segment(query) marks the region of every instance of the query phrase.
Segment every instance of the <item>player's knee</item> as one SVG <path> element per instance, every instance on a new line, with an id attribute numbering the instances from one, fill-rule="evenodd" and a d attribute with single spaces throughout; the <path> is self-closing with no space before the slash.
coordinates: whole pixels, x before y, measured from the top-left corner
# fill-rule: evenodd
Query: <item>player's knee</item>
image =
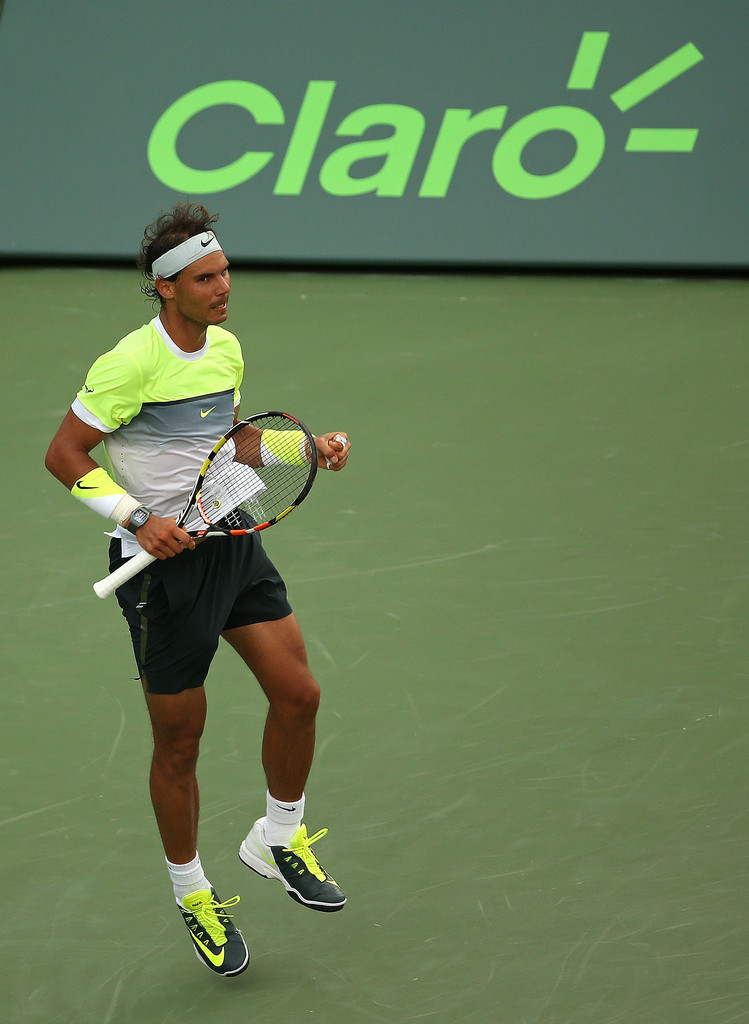
<path id="1" fill-rule="evenodd" d="M 319 686 L 315 679 L 311 675 L 303 700 L 305 713 L 310 717 L 315 717 L 319 708 L 321 697 L 321 691 Z"/>
<path id="2" fill-rule="evenodd" d="M 273 703 L 274 710 L 285 717 L 300 722 L 304 722 L 314 720 L 320 704 L 320 687 L 310 672 L 304 672 L 290 684 L 279 691 Z"/>
<path id="3" fill-rule="evenodd" d="M 156 740 L 154 747 L 154 761 L 170 774 L 176 777 L 184 777 L 192 775 L 195 771 L 199 755 L 200 736 L 191 734 L 177 737 L 171 737 L 166 741 Z"/>
<path id="4" fill-rule="evenodd" d="M 316 681 L 310 674 L 305 678 L 304 682 L 295 693 L 293 701 L 294 707 L 299 717 L 307 719 L 313 719 L 316 715 L 319 707 L 321 695 L 320 688 Z"/>

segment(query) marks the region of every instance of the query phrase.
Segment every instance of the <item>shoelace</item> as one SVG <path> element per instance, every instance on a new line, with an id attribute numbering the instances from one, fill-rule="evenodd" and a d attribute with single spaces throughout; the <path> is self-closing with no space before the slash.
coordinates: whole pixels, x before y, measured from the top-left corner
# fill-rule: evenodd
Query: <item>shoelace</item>
<path id="1" fill-rule="evenodd" d="M 298 857 L 303 863 L 309 872 L 313 874 L 321 881 L 325 881 L 326 875 L 324 871 L 310 848 L 312 844 L 316 842 L 327 834 L 328 829 L 324 828 L 305 840 L 299 847 L 289 848 L 289 853 Z"/>
<path id="2" fill-rule="evenodd" d="M 217 911 L 224 911 L 228 908 L 236 906 L 241 899 L 238 894 L 227 901 L 219 903 L 213 899 L 209 902 L 203 903 L 192 912 L 200 924 L 208 933 L 213 942 L 218 946 L 225 944 L 227 940 L 224 928 L 218 919 Z M 231 914 L 224 913 L 224 917 L 231 917 Z"/>

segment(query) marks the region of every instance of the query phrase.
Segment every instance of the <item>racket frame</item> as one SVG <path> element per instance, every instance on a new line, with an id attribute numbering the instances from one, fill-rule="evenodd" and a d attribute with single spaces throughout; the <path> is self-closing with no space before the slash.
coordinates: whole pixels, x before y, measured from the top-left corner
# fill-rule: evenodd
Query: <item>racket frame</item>
<path id="1" fill-rule="evenodd" d="M 216 443 L 208 454 L 199 473 L 192 491 L 176 521 L 177 526 L 182 527 L 198 504 L 204 481 L 213 461 L 226 443 L 244 428 L 254 425 L 259 421 L 274 417 L 289 421 L 304 434 L 310 453 L 310 461 L 307 478 L 295 500 L 283 510 L 262 523 L 242 529 L 221 528 L 207 523 L 205 529 L 189 532 L 193 538 L 240 536 L 262 531 L 278 523 L 292 512 L 308 495 L 316 476 L 318 465 L 317 451 L 313 435 L 302 421 L 288 413 L 273 410 L 255 414 L 236 422 Z M 118 588 L 154 561 L 156 557 L 143 549 L 107 576 L 93 584 L 94 593 L 102 599 L 108 597 Z"/>

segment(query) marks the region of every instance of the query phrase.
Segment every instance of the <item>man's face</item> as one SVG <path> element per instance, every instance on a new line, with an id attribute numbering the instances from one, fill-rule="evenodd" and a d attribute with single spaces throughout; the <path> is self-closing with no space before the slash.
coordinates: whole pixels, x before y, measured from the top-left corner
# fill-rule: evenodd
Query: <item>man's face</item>
<path id="1" fill-rule="evenodd" d="M 184 318 L 203 327 L 223 323 L 228 317 L 228 300 L 231 286 L 228 261 L 223 252 L 217 251 L 204 256 L 183 270 L 175 282 L 164 282 L 171 286 L 164 298 L 173 298 L 178 312 Z"/>

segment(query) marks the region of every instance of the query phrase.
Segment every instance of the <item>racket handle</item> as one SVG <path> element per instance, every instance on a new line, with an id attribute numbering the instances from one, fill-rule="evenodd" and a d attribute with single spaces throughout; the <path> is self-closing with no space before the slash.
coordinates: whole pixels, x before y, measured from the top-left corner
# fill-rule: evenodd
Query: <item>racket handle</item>
<path id="1" fill-rule="evenodd" d="M 93 586 L 94 591 L 99 598 L 103 599 L 109 596 L 120 586 L 126 582 L 147 566 L 157 559 L 145 550 L 141 550 L 108 576 L 97 582 Z"/>

